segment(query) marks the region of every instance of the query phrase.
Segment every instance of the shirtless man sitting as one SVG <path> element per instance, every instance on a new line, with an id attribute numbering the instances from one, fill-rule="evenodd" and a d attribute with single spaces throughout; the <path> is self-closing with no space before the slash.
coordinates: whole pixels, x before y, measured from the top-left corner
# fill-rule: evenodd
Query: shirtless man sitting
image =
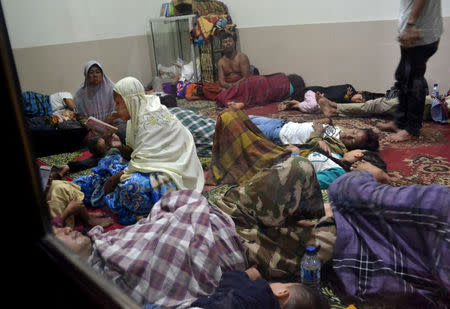
<path id="1" fill-rule="evenodd" d="M 219 59 L 218 64 L 218 80 L 221 87 L 225 88 L 229 88 L 240 81 L 250 76 L 250 65 L 249 60 L 247 55 L 236 50 L 236 43 L 234 38 L 231 33 L 224 33 L 221 39 L 222 46 L 224 55 Z"/>

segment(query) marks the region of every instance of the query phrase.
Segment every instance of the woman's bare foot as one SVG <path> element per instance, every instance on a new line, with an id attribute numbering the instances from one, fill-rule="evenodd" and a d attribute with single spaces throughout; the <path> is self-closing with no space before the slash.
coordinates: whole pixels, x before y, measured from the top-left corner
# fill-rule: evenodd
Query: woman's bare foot
<path id="1" fill-rule="evenodd" d="M 416 137 L 412 135 L 408 132 L 405 130 L 398 130 L 398 131 L 391 135 L 387 137 L 387 140 L 390 142 L 399 142 L 408 141 L 414 139 L 416 139 Z"/>
<path id="2" fill-rule="evenodd" d="M 386 123 L 377 123 L 376 126 L 378 128 L 381 130 L 386 131 L 391 131 L 395 132 L 399 131 L 399 130 L 395 124 L 395 122 L 394 121 L 390 121 Z"/>
<path id="3" fill-rule="evenodd" d="M 330 117 L 337 116 L 337 106 L 336 104 L 325 97 L 324 94 L 317 92 L 316 95 L 316 100 L 319 105 L 319 106 L 323 113 L 326 117 Z"/>

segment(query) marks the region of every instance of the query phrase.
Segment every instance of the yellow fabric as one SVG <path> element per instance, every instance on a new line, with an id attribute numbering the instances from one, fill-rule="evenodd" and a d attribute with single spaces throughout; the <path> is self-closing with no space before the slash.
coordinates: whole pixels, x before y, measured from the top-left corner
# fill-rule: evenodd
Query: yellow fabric
<path id="1" fill-rule="evenodd" d="M 78 201 L 82 201 L 84 198 L 84 194 L 81 189 L 78 185 L 72 182 L 65 181 L 59 180 L 53 180 L 51 185 L 47 194 L 47 204 L 48 204 L 51 217 L 54 218 L 62 215 L 67 206 L 74 198 L 76 196 Z M 75 225 L 75 221 L 73 216 L 69 216 L 65 221 L 65 225 L 73 228 Z"/>
<path id="2" fill-rule="evenodd" d="M 259 170 L 269 167 L 282 158 L 286 158 L 289 154 L 281 147 L 276 145 L 269 140 L 264 135 L 253 123 L 243 111 L 239 111 L 225 110 L 218 118 L 215 131 L 213 146 L 210 172 L 208 175 L 207 183 L 212 185 L 223 184 L 240 184 L 248 180 L 256 174 Z"/>

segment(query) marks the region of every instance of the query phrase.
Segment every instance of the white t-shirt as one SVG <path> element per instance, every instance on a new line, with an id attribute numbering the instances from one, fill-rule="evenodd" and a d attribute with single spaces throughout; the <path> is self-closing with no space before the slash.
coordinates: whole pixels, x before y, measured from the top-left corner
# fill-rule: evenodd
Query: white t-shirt
<path id="1" fill-rule="evenodd" d="M 293 122 L 288 122 L 280 129 L 280 139 L 283 144 L 304 144 L 309 138 L 311 133 L 314 132 L 313 122 L 305 122 L 301 123 Z M 341 130 L 337 127 L 326 125 L 323 126 L 328 129 L 326 129 L 323 136 L 331 136 L 339 139 L 339 134 Z"/>
<path id="2" fill-rule="evenodd" d="M 307 158 L 311 163 L 316 173 L 325 170 L 332 168 L 341 168 L 341 166 L 340 166 L 332 160 L 326 156 L 320 153 L 316 152 L 311 152 L 313 153 L 309 154 Z M 332 153 L 333 157 L 339 159 L 341 158 L 339 155 Z"/>
<path id="3" fill-rule="evenodd" d="M 67 109 L 67 106 L 65 102 L 64 101 L 65 98 L 72 99 L 73 99 L 73 96 L 68 92 L 60 92 L 50 95 L 50 101 L 53 112 L 56 112 L 60 110 L 64 110 Z"/>

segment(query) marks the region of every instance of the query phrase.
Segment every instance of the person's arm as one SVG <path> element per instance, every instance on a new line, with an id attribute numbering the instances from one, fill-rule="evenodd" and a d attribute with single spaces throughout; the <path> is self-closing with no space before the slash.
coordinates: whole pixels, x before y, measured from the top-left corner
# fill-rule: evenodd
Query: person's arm
<path id="1" fill-rule="evenodd" d="M 399 38 L 400 43 L 406 48 L 408 48 L 418 41 L 424 37 L 420 30 L 416 28 L 415 24 L 428 0 L 415 0 L 408 19 L 407 26 L 400 35 Z"/>
<path id="2" fill-rule="evenodd" d="M 75 216 L 76 215 L 85 207 L 82 201 L 78 201 L 77 199 L 78 197 L 79 196 L 75 195 L 72 200 L 68 203 L 67 207 L 66 207 L 61 215 L 62 222 L 66 222 L 65 221 L 69 216 L 73 215 Z"/>
<path id="3" fill-rule="evenodd" d="M 63 100 L 65 103 L 68 109 L 72 110 L 73 111 L 75 107 L 74 100 L 69 98 L 64 98 Z"/>
<path id="4" fill-rule="evenodd" d="M 223 60 L 221 57 L 218 62 L 218 82 L 220 86 L 224 88 L 228 88 L 232 86 L 226 82 L 225 79 L 225 74 L 223 66 Z"/>
<path id="5" fill-rule="evenodd" d="M 388 174 L 381 169 L 376 166 L 375 166 L 369 162 L 364 161 L 366 160 L 361 160 L 351 164 L 353 165 L 349 168 L 353 171 L 354 170 L 364 170 L 368 171 L 373 174 L 375 178 L 379 183 L 388 184 L 390 180 Z"/>
<path id="6" fill-rule="evenodd" d="M 238 82 L 249 77 L 250 75 L 250 64 L 248 56 L 246 54 L 240 53 L 239 63 L 240 65 L 240 70 L 242 77 Z"/>
<path id="7" fill-rule="evenodd" d="M 104 121 L 105 122 L 109 124 L 113 124 L 115 120 L 119 118 L 119 114 L 116 112 L 112 112 L 112 113 L 108 115 Z"/>
<path id="8" fill-rule="evenodd" d="M 124 172 L 123 171 L 119 171 L 119 172 L 109 178 L 105 183 L 103 187 L 104 191 L 104 195 L 106 195 L 114 191 L 121 179 L 121 175 L 122 176 Z"/>
<path id="9" fill-rule="evenodd" d="M 428 0 L 415 0 L 408 19 L 408 24 L 415 24 L 421 13 Z"/>
<path id="10" fill-rule="evenodd" d="M 245 270 L 245 272 L 251 280 L 255 280 L 262 279 L 262 275 L 260 273 L 257 269 L 256 267 L 250 267 L 249 269 Z"/>
<path id="11" fill-rule="evenodd" d="M 60 172 L 61 175 L 63 176 L 70 172 L 71 173 L 76 173 L 80 171 L 92 168 L 96 166 L 97 166 L 98 162 L 99 162 L 100 158 L 94 157 L 90 157 L 85 159 L 76 161 L 71 161 L 66 165 L 61 167 Z"/>

